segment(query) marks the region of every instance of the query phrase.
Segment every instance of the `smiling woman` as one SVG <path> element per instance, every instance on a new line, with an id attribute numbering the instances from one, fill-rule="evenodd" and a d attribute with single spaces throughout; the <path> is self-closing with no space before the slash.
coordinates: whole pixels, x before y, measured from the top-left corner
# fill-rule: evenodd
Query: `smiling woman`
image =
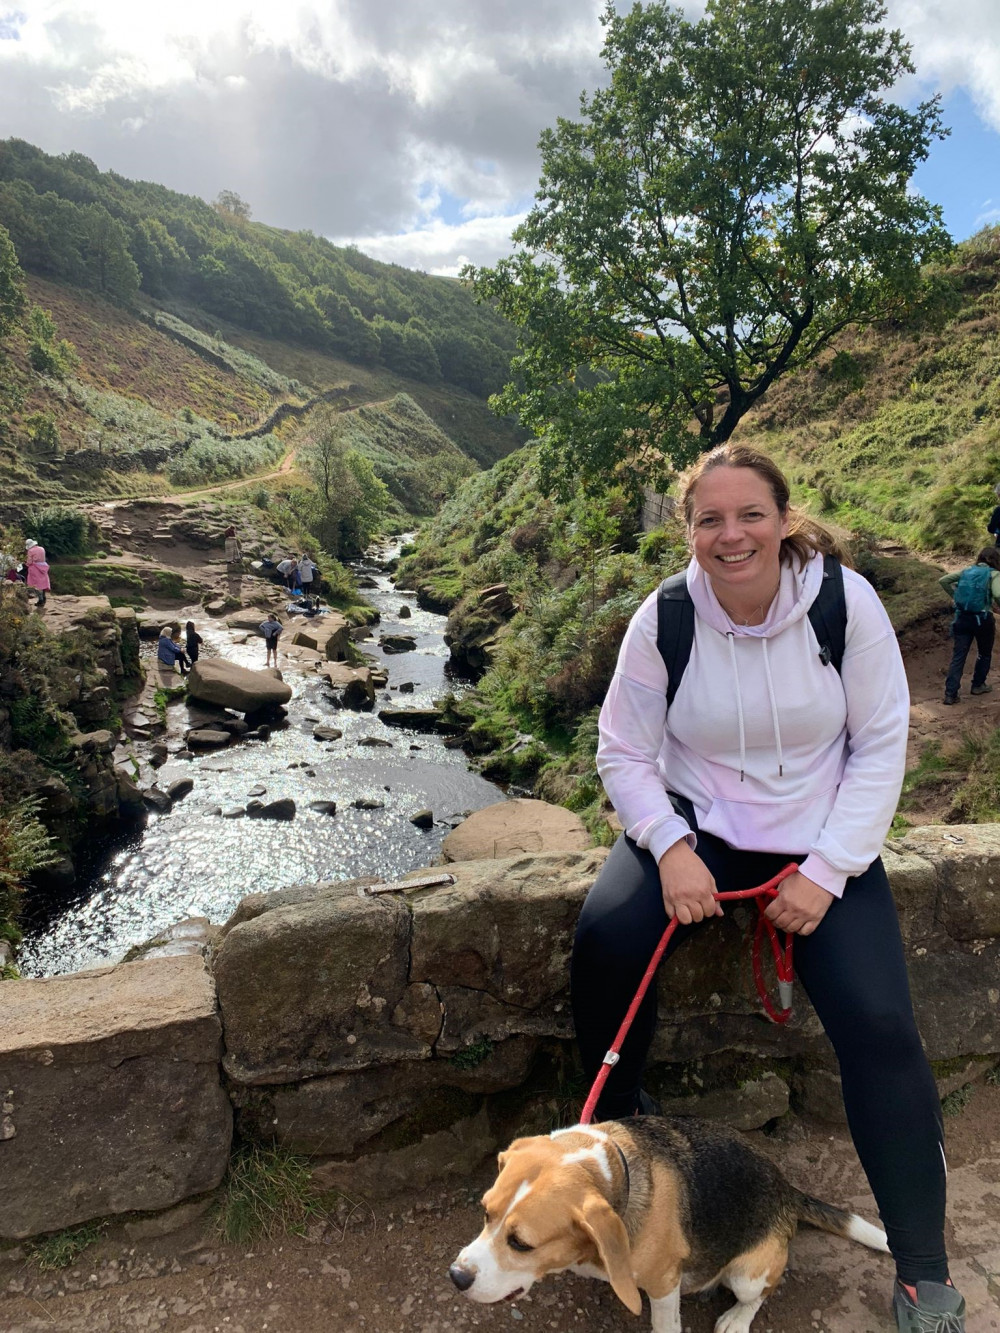
<path id="1" fill-rule="evenodd" d="M 594 1077 L 670 917 L 679 924 L 664 956 L 723 911 L 715 895 L 764 883 L 792 860 L 798 864 L 765 914 L 780 929 L 796 936 L 795 969 L 838 1055 L 848 1123 L 879 1206 L 899 1275 L 893 1304 L 901 1333 L 923 1328 L 961 1330 L 965 1302 L 949 1285 L 944 1240 L 945 1173 L 938 1097 L 913 1018 L 898 921 L 879 851 L 895 810 L 905 765 L 909 695 L 895 634 L 873 588 L 839 560 L 835 536 L 790 507 L 788 483 L 771 459 L 744 445 L 725 444 L 705 455 L 686 477 L 679 492 L 693 558 L 679 590 L 670 582 L 643 603 L 629 625 L 601 715 L 597 767 L 624 829 L 582 908 L 572 959 L 573 1013 L 586 1075 Z M 652 1103 L 640 1084 L 656 1021 L 656 990 L 649 989 L 600 1097 L 598 1117 L 612 1119 L 648 1112 Z M 682 619 L 664 610 L 672 600 L 682 600 L 690 631 L 686 654 L 678 649 Z M 952 1322 L 919 1322 L 942 1311 Z"/>

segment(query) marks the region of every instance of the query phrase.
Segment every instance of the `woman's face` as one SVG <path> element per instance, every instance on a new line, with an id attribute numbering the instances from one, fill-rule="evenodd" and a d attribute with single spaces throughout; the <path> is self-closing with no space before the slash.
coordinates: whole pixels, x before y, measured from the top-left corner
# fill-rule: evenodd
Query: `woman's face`
<path id="1" fill-rule="evenodd" d="M 753 469 L 719 466 L 706 473 L 698 482 L 694 491 L 689 540 L 695 558 L 723 597 L 726 590 L 764 596 L 772 592 L 780 573 L 780 544 L 788 529 L 787 515 L 780 512 L 766 480 Z"/>

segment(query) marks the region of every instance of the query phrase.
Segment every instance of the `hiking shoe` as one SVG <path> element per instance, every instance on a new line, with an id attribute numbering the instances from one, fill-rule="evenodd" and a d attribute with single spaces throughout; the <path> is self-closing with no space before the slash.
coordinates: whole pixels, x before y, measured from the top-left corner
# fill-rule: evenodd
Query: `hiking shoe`
<path id="1" fill-rule="evenodd" d="M 925 1281 L 916 1283 L 917 1303 L 913 1302 L 905 1288 L 897 1280 L 894 1288 L 893 1307 L 898 1333 L 965 1333 L 965 1300 L 952 1286 L 941 1283 Z"/>
<path id="2" fill-rule="evenodd" d="M 986 683 L 979 685 L 972 685 L 970 692 L 973 695 L 980 695 L 989 693 L 993 691 L 993 685 Z"/>
<path id="3" fill-rule="evenodd" d="M 953 705 L 958 703 L 959 699 L 958 695 L 952 694 L 946 694 L 942 702 L 946 705 Z"/>

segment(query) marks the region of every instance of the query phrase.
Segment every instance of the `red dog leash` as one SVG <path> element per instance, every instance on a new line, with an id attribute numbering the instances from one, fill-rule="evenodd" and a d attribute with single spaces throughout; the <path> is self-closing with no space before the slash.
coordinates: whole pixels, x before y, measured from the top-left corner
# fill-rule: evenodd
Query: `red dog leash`
<path id="1" fill-rule="evenodd" d="M 767 883 L 748 890 L 717 893 L 712 896 L 718 901 L 755 898 L 759 911 L 753 944 L 753 972 L 758 993 L 766 1013 L 776 1023 L 786 1023 L 791 1014 L 793 934 L 787 934 L 785 949 L 781 950 L 776 929 L 765 913 L 765 903 L 777 897 L 779 883 L 799 869 L 798 863 L 791 862 Z M 664 931 L 611 1047 L 605 1055 L 580 1117 L 579 1124 L 589 1124 L 610 1071 L 618 1061 L 621 1048 L 678 923 L 674 916 Z M 769 936 L 778 980 L 780 1011 L 772 1002 L 763 978 L 762 941 L 765 931 Z"/>

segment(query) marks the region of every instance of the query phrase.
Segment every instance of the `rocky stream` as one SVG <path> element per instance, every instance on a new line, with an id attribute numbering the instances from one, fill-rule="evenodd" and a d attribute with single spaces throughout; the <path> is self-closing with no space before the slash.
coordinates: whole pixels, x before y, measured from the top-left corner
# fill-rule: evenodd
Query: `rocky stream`
<path id="1" fill-rule="evenodd" d="M 354 567 L 381 619 L 357 646 L 385 670 L 388 681 L 370 712 L 334 707 L 322 677 L 304 673 L 282 659 L 283 676 L 292 689 L 286 722 L 265 741 L 239 740 L 222 751 L 181 758 L 192 716 L 182 699 L 169 704 L 165 736 L 132 740 L 141 786 L 154 780 L 160 789 L 191 779 L 191 789 L 166 812 L 151 811 L 144 825 L 85 851 L 73 890 L 33 896 L 18 964 L 26 976 L 56 975 L 120 960 L 126 952 L 184 919 L 200 917 L 223 923 L 246 893 L 365 875 L 386 879 L 437 861 L 444 836 L 468 813 L 505 798 L 500 788 L 469 769 L 465 754 L 440 734 L 389 727 L 377 717 L 383 707 L 429 708 L 447 692 L 461 693 L 469 683 L 451 675 L 444 638 L 445 617 L 419 608 L 414 593 L 396 591 L 387 568 L 401 542 L 376 550 Z M 204 640 L 203 653 L 256 669 L 264 667 L 264 640 L 207 617 L 201 605 L 162 614 L 165 622 L 194 620 Z M 296 803 L 293 820 L 247 819 L 247 802 L 289 799 Z M 412 652 L 386 652 L 379 640 L 402 631 L 416 642 Z M 411 816 L 429 809 L 434 817 L 428 828 L 415 826 Z M 142 645 L 146 669 L 153 670 L 155 643 Z"/>

